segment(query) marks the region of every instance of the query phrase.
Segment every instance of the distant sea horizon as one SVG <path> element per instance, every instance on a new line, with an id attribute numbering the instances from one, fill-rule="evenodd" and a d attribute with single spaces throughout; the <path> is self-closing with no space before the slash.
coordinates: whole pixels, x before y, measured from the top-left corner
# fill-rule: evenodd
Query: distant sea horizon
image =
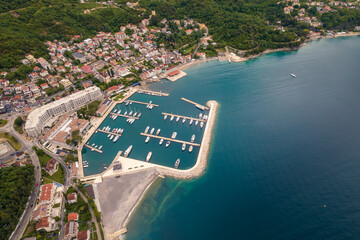
<path id="1" fill-rule="evenodd" d="M 125 238 L 129 240 L 148 239 L 336 239 L 360 239 L 360 190 L 358 186 L 360 179 L 360 123 L 360 36 L 312 41 L 296 51 L 273 53 L 241 63 L 232 63 L 212 61 L 186 68 L 187 76 L 175 82 L 163 81 L 149 85 L 150 89 L 162 90 L 177 96 L 186 96 L 195 101 L 216 100 L 220 105 L 213 136 L 206 173 L 199 178 L 186 181 L 167 178 L 153 185 L 130 220 Z M 292 72 L 297 78 L 290 77 Z"/>

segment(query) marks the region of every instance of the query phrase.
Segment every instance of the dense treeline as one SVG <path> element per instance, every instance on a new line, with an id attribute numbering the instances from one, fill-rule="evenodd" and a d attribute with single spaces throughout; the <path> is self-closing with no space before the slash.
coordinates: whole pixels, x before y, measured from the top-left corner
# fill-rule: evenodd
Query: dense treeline
<path id="1" fill-rule="evenodd" d="M 341 30 L 353 30 L 355 26 L 360 26 L 360 12 L 359 10 L 351 9 L 338 9 L 338 11 L 332 12 L 328 12 L 321 15 L 321 20 L 324 24 L 324 27 L 328 29 Z"/>
<path id="2" fill-rule="evenodd" d="M 0 169 L 0 233 L 1 239 L 8 239 L 11 234 L 14 230 L 26 206 L 27 201 L 34 183 L 34 167 L 31 165 L 23 167 L 9 167 Z"/>
<path id="3" fill-rule="evenodd" d="M 23 58 L 25 54 L 31 53 L 36 57 L 43 56 L 47 57 L 47 50 L 44 42 L 48 40 L 68 40 L 69 36 L 78 34 L 85 37 L 94 35 L 100 31 L 119 31 L 119 26 L 129 23 L 137 23 L 144 17 L 137 15 L 140 13 L 130 8 L 106 7 L 93 3 L 80 4 L 78 0 L 65 0 L 61 1 L 53 0 L 44 0 L 42 1 L 35 1 L 25 8 L 20 4 L 15 15 L 11 12 L 0 15 L 0 69 L 15 67 L 20 65 L 19 60 Z M 93 8 L 98 8 L 90 14 L 84 14 L 83 10 Z"/>
<path id="4" fill-rule="evenodd" d="M 181 19 L 185 17 L 193 18 L 204 23 L 208 26 L 210 33 L 221 46 L 229 45 L 236 48 L 246 50 L 256 48 L 276 48 L 281 44 L 285 47 L 296 40 L 303 35 L 302 32 L 303 26 L 289 20 L 289 16 L 286 16 L 283 12 L 284 4 L 276 4 L 277 1 L 272 0 L 260 1 L 256 1 L 216 0 L 194 0 L 190 1 L 180 0 L 172 0 L 168 1 L 156 0 L 150 1 L 144 0 L 140 2 L 149 9 L 155 9 L 158 14 L 169 19 Z M 287 32 L 273 30 L 273 26 L 277 21 L 281 21 L 290 28 Z M 269 24 L 265 21 L 269 20 Z"/>

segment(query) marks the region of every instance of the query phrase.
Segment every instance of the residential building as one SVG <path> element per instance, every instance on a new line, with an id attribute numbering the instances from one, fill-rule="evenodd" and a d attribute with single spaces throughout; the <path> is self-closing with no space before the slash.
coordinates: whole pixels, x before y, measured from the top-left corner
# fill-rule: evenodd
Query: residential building
<path id="1" fill-rule="evenodd" d="M 32 137 L 36 137 L 43 133 L 44 128 L 48 126 L 50 127 L 55 118 L 66 113 L 78 110 L 83 106 L 91 102 L 99 99 L 103 96 L 99 87 L 93 86 L 68 96 L 61 99 L 48 104 L 34 110 L 28 115 L 28 119 L 25 125 L 25 129 L 28 135 Z"/>

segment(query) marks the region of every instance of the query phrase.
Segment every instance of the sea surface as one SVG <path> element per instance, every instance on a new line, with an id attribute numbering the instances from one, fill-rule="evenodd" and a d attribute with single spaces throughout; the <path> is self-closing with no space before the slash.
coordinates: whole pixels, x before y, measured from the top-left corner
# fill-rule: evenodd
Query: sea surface
<path id="1" fill-rule="evenodd" d="M 297 51 L 272 53 L 244 63 L 232 63 L 213 61 L 186 69 L 187 76 L 175 82 L 163 82 L 151 84 L 149 88 L 165 91 L 176 97 L 185 97 L 204 104 L 209 100 L 216 100 L 220 104 L 206 173 L 200 178 L 184 181 L 168 178 L 159 181 L 152 186 L 128 224 L 127 240 L 157 239 L 247 239 L 251 240 L 276 239 L 296 240 L 301 239 L 360 239 L 360 36 L 314 41 Z M 296 78 L 291 77 L 290 73 L 296 74 Z"/>

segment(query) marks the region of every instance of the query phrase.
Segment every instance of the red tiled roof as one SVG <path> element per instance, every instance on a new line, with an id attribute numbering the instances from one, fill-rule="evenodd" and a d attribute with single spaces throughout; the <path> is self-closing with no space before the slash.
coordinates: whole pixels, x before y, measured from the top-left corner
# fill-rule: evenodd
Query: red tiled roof
<path id="1" fill-rule="evenodd" d="M 86 231 L 79 231 L 77 236 L 77 240 L 84 240 L 88 239 L 88 230 L 84 230 Z"/>
<path id="2" fill-rule="evenodd" d="M 47 185 L 43 185 L 41 189 L 41 194 L 39 198 L 39 202 L 41 203 L 43 201 L 50 201 L 51 197 L 51 191 L 53 184 L 45 184 Z"/>
<path id="3" fill-rule="evenodd" d="M 48 217 L 44 217 L 46 218 L 42 218 L 39 222 L 36 223 L 36 229 L 44 228 L 45 227 L 49 227 L 49 222 Z"/>
<path id="4" fill-rule="evenodd" d="M 78 220 L 78 213 L 69 213 L 68 216 L 68 221 L 71 222 L 69 221 L 73 221 L 76 220 L 74 221 Z"/>

